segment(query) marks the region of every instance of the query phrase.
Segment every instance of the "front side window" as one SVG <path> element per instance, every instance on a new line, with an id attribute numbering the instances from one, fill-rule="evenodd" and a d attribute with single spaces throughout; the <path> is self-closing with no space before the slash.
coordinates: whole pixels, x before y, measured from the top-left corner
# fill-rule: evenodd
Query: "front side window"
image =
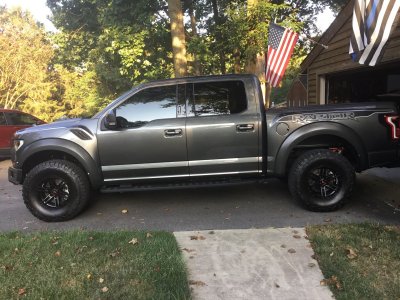
<path id="1" fill-rule="evenodd" d="M 244 84 L 242 81 L 225 81 L 221 82 L 217 82 L 195 83 L 193 86 L 193 94 L 194 112 L 195 116 L 202 116 L 225 115 L 241 113 L 247 109 L 247 102 Z"/>
<path id="2" fill-rule="evenodd" d="M 31 125 L 36 124 L 37 120 L 37 119 L 32 116 L 27 114 L 19 113 L 11 112 L 13 113 L 7 113 L 8 120 L 10 125 Z"/>
<path id="3" fill-rule="evenodd" d="M 116 108 L 116 113 L 118 126 L 122 128 L 137 128 L 145 125 L 151 121 L 161 119 L 176 118 L 177 90 L 176 85 L 166 86 L 150 88 L 140 91 L 132 96 Z"/>

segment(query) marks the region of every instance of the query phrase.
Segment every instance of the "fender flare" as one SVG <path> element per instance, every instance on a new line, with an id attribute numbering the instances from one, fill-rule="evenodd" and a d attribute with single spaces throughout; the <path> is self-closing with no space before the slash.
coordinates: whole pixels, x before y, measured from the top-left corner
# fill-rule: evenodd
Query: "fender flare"
<path id="1" fill-rule="evenodd" d="M 52 151 L 63 152 L 73 157 L 83 166 L 84 170 L 87 174 L 93 188 L 97 189 L 101 186 L 103 179 L 98 165 L 93 157 L 83 148 L 75 143 L 67 140 L 61 139 L 46 139 L 40 140 L 28 145 L 24 150 L 19 158 L 18 165 L 22 166 L 27 161 L 34 155 L 43 152 Z"/>
<path id="2" fill-rule="evenodd" d="M 284 176 L 286 172 L 287 162 L 292 151 L 295 147 L 308 138 L 320 136 L 335 136 L 344 140 L 352 146 L 356 152 L 358 163 L 361 169 L 365 169 L 368 164 L 367 152 L 361 139 L 352 128 L 342 124 L 330 122 L 319 122 L 317 123 L 312 123 L 301 127 L 288 136 L 282 144 L 278 151 L 275 166 L 275 173 L 281 176 Z"/>

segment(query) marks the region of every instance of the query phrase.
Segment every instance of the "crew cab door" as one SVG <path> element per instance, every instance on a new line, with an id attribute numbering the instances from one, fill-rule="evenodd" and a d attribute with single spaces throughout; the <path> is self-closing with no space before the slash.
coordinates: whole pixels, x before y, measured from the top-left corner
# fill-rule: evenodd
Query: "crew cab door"
<path id="1" fill-rule="evenodd" d="M 190 177 L 229 176 L 233 175 L 252 176 L 259 174 L 260 170 L 261 158 L 259 138 L 259 133 L 261 125 L 261 118 L 257 108 L 255 91 L 247 91 L 245 82 L 238 80 L 226 80 L 228 81 L 189 83 L 188 112 L 186 127 Z"/>
<path id="2" fill-rule="evenodd" d="M 115 111 L 118 127 L 114 130 L 108 130 L 104 128 L 98 132 L 98 147 L 102 170 L 105 182 L 110 183 L 121 181 L 135 181 L 164 179 L 182 177 L 188 177 L 188 167 L 186 145 L 185 110 L 178 103 L 178 93 L 179 87 L 175 84 L 165 86 L 149 87 L 139 91 L 115 107 Z"/>

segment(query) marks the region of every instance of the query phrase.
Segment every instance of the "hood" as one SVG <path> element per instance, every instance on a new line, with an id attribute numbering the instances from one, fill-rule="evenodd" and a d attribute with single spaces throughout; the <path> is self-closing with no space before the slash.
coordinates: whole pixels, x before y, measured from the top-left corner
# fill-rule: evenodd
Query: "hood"
<path id="1" fill-rule="evenodd" d="M 17 131 L 17 134 L 22 134 L 35 132 L 40 131 L 56 129 L 69 128 L 78 126 L 81 122 L 83 118 L 77 118 L 73 119 L 69 119 L 60 121 L 58 121 L 52 123 L 40 125 L 36 125 L 31 127 L 25 128 L 21 130 Z"/>

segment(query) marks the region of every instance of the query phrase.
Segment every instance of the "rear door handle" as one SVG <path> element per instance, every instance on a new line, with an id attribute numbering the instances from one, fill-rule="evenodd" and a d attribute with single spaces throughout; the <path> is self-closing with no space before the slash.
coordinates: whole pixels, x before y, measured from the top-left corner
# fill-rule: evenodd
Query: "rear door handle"
<path id="1" fill-rule="evenodd" d="M 182 129 L 167 129 L 165 130 L 164 131 L 164 136 L 167 137 L 173 137 L 182 136 L 182 131 L 183 133 Z"/>
<path id="2" fill-rule="evenodd" d="M 254 124 L 240 124 L 236 126 L 236 130 L 239 132 L 253 132 L 254 130 Z"/>

